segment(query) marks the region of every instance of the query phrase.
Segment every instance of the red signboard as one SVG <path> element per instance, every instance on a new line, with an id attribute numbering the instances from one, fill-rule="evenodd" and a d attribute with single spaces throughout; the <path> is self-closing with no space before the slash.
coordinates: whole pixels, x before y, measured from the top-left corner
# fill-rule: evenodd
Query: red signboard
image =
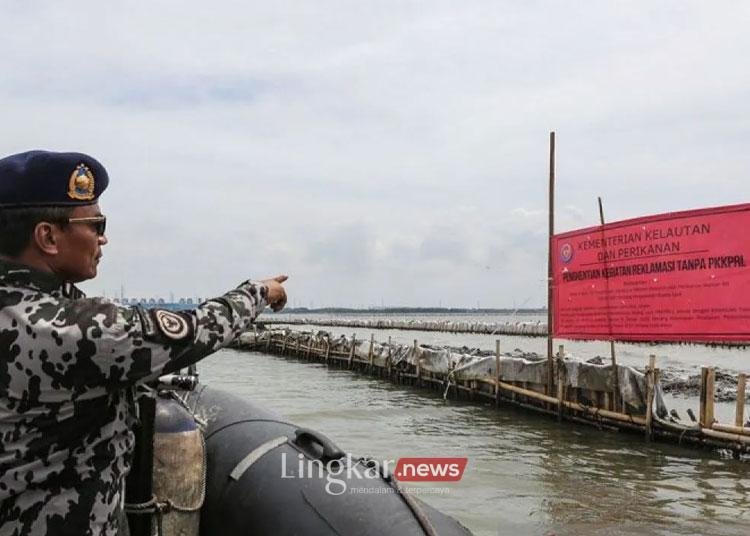
<path id="1" fill-rule="evenodd" d="M 658 215 L 623 221 L 555 235 L 552 241 L 554 280 L 553 335 L 560 338 L 647 341 L 750 341 L 750 204 L 745 204 Z"/>

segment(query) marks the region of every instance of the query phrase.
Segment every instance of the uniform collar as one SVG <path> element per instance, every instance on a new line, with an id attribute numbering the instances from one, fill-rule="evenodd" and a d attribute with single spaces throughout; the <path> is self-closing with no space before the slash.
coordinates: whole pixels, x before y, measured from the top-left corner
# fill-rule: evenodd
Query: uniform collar
<path id="1" fill-rule="evenodd" d="M 4 259 L 0 259 L 0 286 L 28 287 L 48 293 L 58 291 L 64 296 L 76 299 L 86 296 L 74 284 L 62 281 L 54 275 L 28 266 Z"/>

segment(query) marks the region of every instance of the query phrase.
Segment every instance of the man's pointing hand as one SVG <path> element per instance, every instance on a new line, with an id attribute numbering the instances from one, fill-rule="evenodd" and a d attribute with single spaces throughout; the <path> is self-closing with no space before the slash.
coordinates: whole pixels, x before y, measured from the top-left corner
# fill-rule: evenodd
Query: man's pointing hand
<path id="1" fill-rule="evenodd" d="M 287 301 L 287 298 L 285 290 L 282 285 L 289 277 L 286 275 L 280 275 L 273 278 L 261 281 L 267 287 L 267 302 L 273 311 L 277 312 L 284 308 Z"/>

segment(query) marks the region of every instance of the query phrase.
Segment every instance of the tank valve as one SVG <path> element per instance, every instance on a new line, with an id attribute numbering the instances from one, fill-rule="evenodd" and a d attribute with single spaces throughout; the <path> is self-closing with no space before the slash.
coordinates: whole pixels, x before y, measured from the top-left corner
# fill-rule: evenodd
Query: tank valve
<path id="1" fill-rule="evenodd" d="M 176 390 L 193 391 L 198 383 L 198 377 L 194 375 L 169 374 L 159 377 L 157 390 Z"/>

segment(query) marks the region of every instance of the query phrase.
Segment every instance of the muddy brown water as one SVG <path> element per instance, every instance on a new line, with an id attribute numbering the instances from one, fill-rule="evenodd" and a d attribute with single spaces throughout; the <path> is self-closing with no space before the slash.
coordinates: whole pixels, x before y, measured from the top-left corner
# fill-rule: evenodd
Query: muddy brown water
<path id="1" fill-rule="evenodd" d="M 297 424 L 316 429 L 331 437 L 344 451 L 390 460 L 409 456 L 444 457 L 469 457 L 464 478 L 458 483 L 423 486 L 422 499 L 463 522 L 477 535 L 514 534 L 617 534 L 750 535 L 750 463 L 738 461 L 714 451 L 696 450 L 662 443 L 646 444 L 640 436 L 596 430 L 582 425 L 559 424 L 553 419 L 508 406 L 499 408 L 443 400 L 439 396 L 318 364 L 264 354 L 226 349 L 199 364 L 202 381 L 278 411 Z"/>

